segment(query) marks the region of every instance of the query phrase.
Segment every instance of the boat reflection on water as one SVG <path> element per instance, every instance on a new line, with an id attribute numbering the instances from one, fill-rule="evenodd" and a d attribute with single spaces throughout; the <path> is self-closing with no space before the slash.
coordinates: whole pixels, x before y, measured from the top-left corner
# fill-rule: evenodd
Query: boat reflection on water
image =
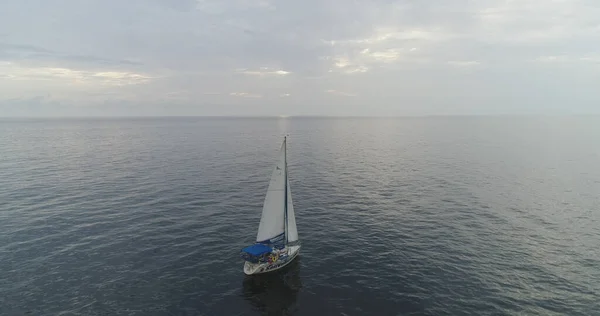
<path id="1" fill-rule="evenodd" d="M 264 315 L 285 315 L 292 314 L 296 308 L 296 304 L 297 296 L 302 285 L 300 278 L 300 259 L 299 257 L 287 266 L 279 270 L 263 274 L 246 276 L 243 281 L 243 297 Z"/>

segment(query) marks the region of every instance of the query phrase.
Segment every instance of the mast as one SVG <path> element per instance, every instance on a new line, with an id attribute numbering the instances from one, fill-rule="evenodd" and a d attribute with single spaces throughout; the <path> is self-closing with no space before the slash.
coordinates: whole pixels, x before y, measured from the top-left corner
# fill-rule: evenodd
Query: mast
<path id="1" fill-rule="evenodd" d="M 284 194 L 285 198 L 284 199 L 284 212 L 285 230 L 284 228 L 285 236 L 285 244 L 289 243 L 288 242 L 288 189 L 287 156 L 287 136 L 284 136 L 284 181 L 285 185 Z"/>

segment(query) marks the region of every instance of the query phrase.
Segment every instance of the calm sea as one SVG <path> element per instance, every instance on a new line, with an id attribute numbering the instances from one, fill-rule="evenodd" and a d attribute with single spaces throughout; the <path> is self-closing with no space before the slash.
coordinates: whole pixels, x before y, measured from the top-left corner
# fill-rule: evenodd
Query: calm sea
<path id="1" fill-rule="evenodd" d="M 285 118 L 0 119 L 0 315 L 478 315 L 600 315 L 600 117 L 431 117 L 382 119 L 334 118 Z M 254 241 L 269 177 L 283 136 L 290 134 L 288 152 L 291 185 L 302 249 L 298 262 L 277 274 L 245 278 L 238 250 Z"/>

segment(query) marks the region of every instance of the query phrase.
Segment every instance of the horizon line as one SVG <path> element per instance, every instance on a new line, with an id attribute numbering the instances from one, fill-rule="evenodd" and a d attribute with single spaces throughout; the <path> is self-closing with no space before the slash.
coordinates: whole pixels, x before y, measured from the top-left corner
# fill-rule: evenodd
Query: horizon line
<path id="1" fill-rule="evenodd" d="M 522 113 L 520 114 L 433 114 L 411 115 L 93 115 L 83 116 L 79 115 L 51 116 L 0 116 L 0 119 L 92 119 L 96 118 L 100 119 L 117 118 L 276 118 L 280 119 L 295 118 L 417 118 L 440 117 L 568 117 L 591 116 L 600 116 L 600 113 L 583 113 L 541 114 L 528 114 Z"/>

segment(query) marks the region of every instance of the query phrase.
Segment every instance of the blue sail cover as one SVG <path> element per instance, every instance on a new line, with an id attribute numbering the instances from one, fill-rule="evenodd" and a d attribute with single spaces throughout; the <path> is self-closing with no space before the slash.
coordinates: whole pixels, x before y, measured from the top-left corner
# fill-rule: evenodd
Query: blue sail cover
<path id="1" fill-rule="evenodd" d="M 258 243 L 244 248 L 241 251 L 247 253 L 253 256 L 259 256 L 267 253 L 271 253 L 273 249 L 270 247 L 266 245 Z"/>

